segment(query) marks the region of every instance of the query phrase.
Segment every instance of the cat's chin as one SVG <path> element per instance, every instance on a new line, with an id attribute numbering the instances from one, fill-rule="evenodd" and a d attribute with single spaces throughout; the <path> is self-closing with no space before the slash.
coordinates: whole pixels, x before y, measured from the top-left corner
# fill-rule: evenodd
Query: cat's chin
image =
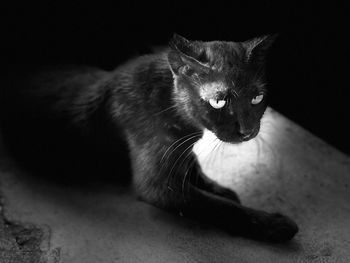
<path id="1" fill-rule="evenodd" d="M 226 143 L 235 144 L 240 144 L 245 142 L 248 140 L 238 139 L 240 140 L 236 140 L 226 141 Z"/>
<path id="2" fill-rule="evenodd" d="M 244 142 L 246 141 L 241 138 L 233 138 L 235 139 L 229 138 L 225 138 L 217 136 L 218 139 L 223 142 L 231 144 L 239 144 Z"/>
<path id="3" fill-rule="evenodd" d="M 246 142 L 252 140 L 250 139 L 254 139 L 257 136 L 258 132 L 255 132 L 255 133 L 248 137 L 244 138 L 245 137 L 239 137 L 241 136 L 233 138 L 232 137 L 230 138 L 226 138 L 221 136 L 217 136 L 218 139 L 223 142 L 233 144 L 238 144 Z"/>

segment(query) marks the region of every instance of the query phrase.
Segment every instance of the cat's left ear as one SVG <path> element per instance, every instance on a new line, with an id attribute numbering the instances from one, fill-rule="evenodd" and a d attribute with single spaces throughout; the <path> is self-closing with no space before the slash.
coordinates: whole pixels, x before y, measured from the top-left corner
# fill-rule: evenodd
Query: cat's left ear
<path id="1" fill-rule="evenodd" d="M 246 51 L 245 56 L 247 64 L 248 63 L 263 64 L 267 55 L 268 51 L 278 35 L 274 34 L 275 35 L 267 35 L 260 37 L 255 38 L 247 41 L 242 42 L 242 46 L 244 47 Z"/>

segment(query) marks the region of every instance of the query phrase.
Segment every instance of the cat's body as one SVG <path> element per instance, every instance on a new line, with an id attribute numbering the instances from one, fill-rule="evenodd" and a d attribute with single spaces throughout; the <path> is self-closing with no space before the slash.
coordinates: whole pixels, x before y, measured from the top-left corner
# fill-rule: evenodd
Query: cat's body
<path id="1" fill-rule="evenodd" d="M 257 49 L 266 50 L 262 44 L 266 39 L 256 39 L 245 44 L 230 42 L 190 42 L 175 35 L 171 48 L 159 53 L 140 57 L 128 62 L 111 72 L 106 72 L 95 69 L 65 70 L 47 72 L 35 79 L 33 87 L 24 89 L 27 94 L 11 107 L 16 110 L 32 105 L 26 111 L 43 112 L 43 119 L 61 119 L 65 129 L 97 145 L 101 145 L 100 137 L 104 137 L 102 145 L 112 143 L 114 134 L 123 137 L 127 143 L 130 156 L 134 185 L 140 197 L 147 202 L 162 208 L 212 223 L 234 233 L 274 241 L 286 241 L 293 237 L 298 228 L 289 218 L 276 214 L 271 214 L 247 208 L 241 205 L 235 193 L 214 183 L 202 173 L 192 149 L 193 145 L 202 135 L 204 128 L 210 129 L 222 140 L 233 143 L 238 143 L 253 138 L 257 134 L 261 117 L 266 107 L 265 102 L 261 102 L 263 89 L 260 55 Z M 118 167 L 118 159 L 114 163 Z"/>

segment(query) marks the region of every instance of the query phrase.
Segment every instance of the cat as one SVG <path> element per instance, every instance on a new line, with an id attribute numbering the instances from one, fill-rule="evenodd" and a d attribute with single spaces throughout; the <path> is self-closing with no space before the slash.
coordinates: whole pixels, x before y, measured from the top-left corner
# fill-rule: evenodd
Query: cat
<path id="1" fill-rule="evenodd" d="M 18 115 L 39 119 L 44 131 L 40 136 L 48 136 L 48 140 L 53 141 L 67 133 L 73 138 L 68 144 L 75 144 L 78 137 L 88 141 L 96 146 L 112 144 L 113 137 L 122 138 L 127 144 L 131 165 L 133 185 L 141 199 L 157 207 L 214 225 L 236 235 L 274 242 L 285 242 L 293 238 L 298 231 L 298 225 L 286 216 L 276 213 L 268 213 L 243 206 L 235 192 L 220 185 L 208 178 L 202 171 L 192 150 L 193 144 L 201 138 L 205 129 L 212 131 L 221 141 L 228 143 L 243 143 L 255 137 L 259 133 L 261 119 L 267 106 L 267 100 L 265 74 L 265 59 L 275 36 L 264 36 L 241 42 L 211 41 L 213 42 L 192 41 L 175 34 L 171 40 L 168 48 L 157 53 L 134 58 L 110 72 L 89 68 L 49 70 L 21 86 L 21 96 L 15 95 L 2 102 L 11 106 Z M 60 129 L 59 134 L 51 137 L 46 131 L 46 127 L 55 127 L 50 130 Z M 92 150 L 89 145 L 84 151 Z M 28 123 L 27 130 L 33 125 Z M 47 151 L 51 151 L 50 144 Z M 111 154 L 110 159 L 116 157 Z"/>

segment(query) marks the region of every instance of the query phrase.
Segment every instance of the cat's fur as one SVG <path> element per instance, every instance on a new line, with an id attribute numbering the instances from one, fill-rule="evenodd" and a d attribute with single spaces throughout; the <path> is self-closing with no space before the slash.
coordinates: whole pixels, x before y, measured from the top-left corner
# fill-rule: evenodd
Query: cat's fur
<path id="1" fill-rule="evenodd" d="M 190 41 L 175 34 L 169 48 L 162 52 L 133 59 L 111 72 L 87 68 L 49 71 L 21 87 L 22 98 L 18 95 L 6 100 L 17 116 L 24 114 L 38 120 L 44 126 L 42 134 L 47 136 L 46 128 L 58 129 L 66 134 L 74 135 L 98 146 L 111 144 L 114 134 L 120 134 L 126 141 L 129 149 L 134 185 L 140 197 L 153 205 L 216 225 L 233 233 L 256 238 L 279 242 L 286 241 L 292 238 L 298 230 L 297 225 L 287 217 L 256 210 L 243 206 L 234 192 L 218 185 L 203 174 L 192 151 L 193 144 L 200 138 L 205 128 L 214 132 L 219 139 L 231 143 L 241 143 L 256 136 L 259 130 L 261 118 L 266 108 L 266 99 L 256 105 L 251 104 L 252 99 L 262 93 L 265 97 L 264 63 L 266 52 L 274 37 L 263 37 L 243 42 L 228 42 L 216 41 L 210 42 Z M 210 99 L 225 101 L 225 107 L 218 109 L 213 108 L 209 103 Z M 118 167 L 118 159 L 114 163 Z"/>

